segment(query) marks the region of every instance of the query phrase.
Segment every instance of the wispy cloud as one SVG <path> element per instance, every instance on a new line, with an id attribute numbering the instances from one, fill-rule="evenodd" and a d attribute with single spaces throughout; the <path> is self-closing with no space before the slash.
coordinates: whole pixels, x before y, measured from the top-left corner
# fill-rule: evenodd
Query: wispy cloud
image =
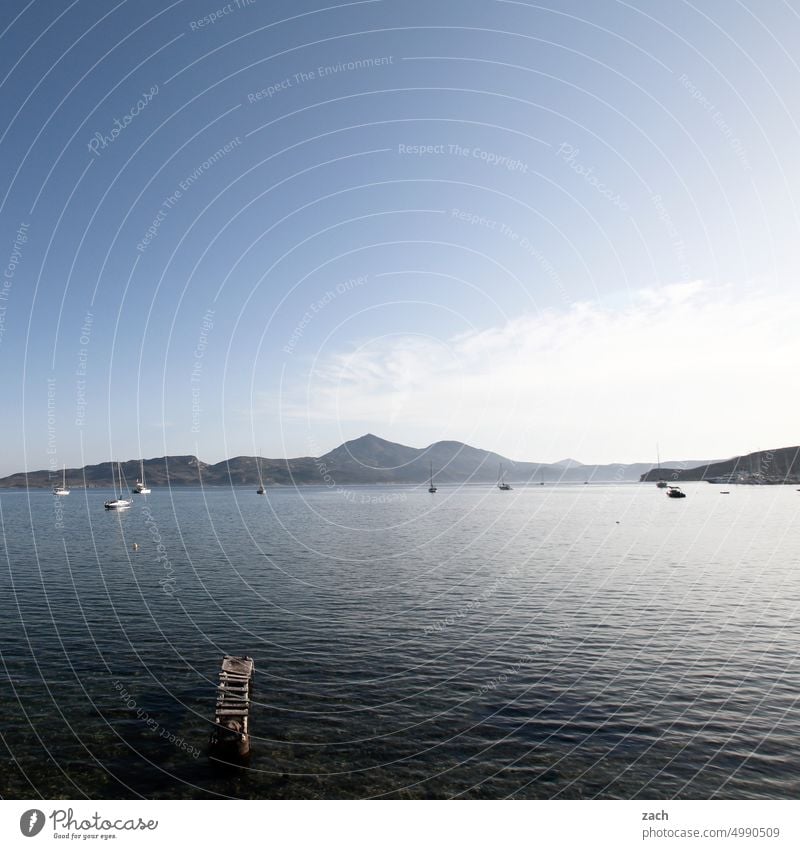
<path id="1" fill-rule="evenodd" d="M 523 458 L 552 458 L 584 452 L 591 459 L 647 459 L 653 454 L 653 443 L 659 438 L 671 456 L 681 454 L 714 456 L 800 441 L 795 430 L 800 411 L 795 374 L 800 352 L 797 332 L 800 304 L 789 296 L 711 286 L 696 282 L 634 292 L 623 307 L 611 309 L 586 302 L 564 310 L 522 315 L 506 323 L 440 340 L 411 333 L 366 339 L 351 351 L 333 351 L 317 360 L 303 392 L 282 398 L 282 415 L 318 422 L 359 423 L 379 433 L 396 432 L 398 425 L 431 439 L 450 437 L 468 440 Z"/>

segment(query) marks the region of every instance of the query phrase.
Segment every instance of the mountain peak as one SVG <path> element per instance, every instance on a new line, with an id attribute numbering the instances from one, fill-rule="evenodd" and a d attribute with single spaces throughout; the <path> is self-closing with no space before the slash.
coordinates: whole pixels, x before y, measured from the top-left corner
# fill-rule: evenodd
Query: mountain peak
<path id="1" fill-rule="evenodd" d="M 349 446 L 389 446 L 397 444 L 389 441 L 371 433 L 367 433 L 359 437 L 350 440 L 346 440 L 340 447 Z"/>
<path id="2" fill-rule="evenodd" d="M 335 468 L 352 461 L 366 469 L 386 471 L 406 465 L 419 454 L 419 450 L 383 439 L 371 433 L 367 433 L 360 437 L 345 442 L 322 457 L 331 468 Z"/>
<path id="3" fill-rule="evenodd" d="M 565 468 L 572 468 L 577 467 L 585 465 L 584 464 L 574 459 L 570 458 L 566 458 L 552 464 L 552 465 Z"/>

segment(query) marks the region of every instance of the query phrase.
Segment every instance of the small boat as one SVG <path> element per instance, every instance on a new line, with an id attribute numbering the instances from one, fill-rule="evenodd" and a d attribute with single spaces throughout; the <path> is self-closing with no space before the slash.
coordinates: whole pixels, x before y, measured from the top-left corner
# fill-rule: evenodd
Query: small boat
<path id="1" fill-rule="evenodd" d="M 724 494 L 725 495 L 730 494 L 730 491 L 720 491 L 720 494 Z"/>
<path id="2" fill-rule="evenodd" d="M 685 498 L 686 494 L 682 491 L 680 487 L 675 485 L 667 485 L 667 496 L 671 498 Z"/>
<path id="3" fill-rule="evenodd" d="M 666 481 L 662 479 L 659 479 L 656 484 L 657 488 L 667 488 L 668 485 Z M 660 451 L 657 443 L 657 464 L 656 471 L 660 471 Z"/>
<path id="4" fill-rule="evenodd" d="M 497 485 L 499 490 L 504 491 L 509 491 L 512 489 L 511 485 L 505 482 L 504 477 L 504 473 L 502 464 L 500 464 L 499 470 L 498 481 Z"/>
<path id="5" fill-rule="evenodd" d="M 430 470 L 430 486 L 429 484 L 428 492 L 432 494 L 437 492 L 437 487 L 434 485 L 433 480 L 432 462 L 431 461 Z"/>
<path id="6" fill-rule="evenodd" d="M 143 459 L 140 462 L 140 478 L 138 478 L 132 491 L 136 495 L 146 495 L 151 493 L 150 489 L 146 487 L 145 482 L 143 466 Z"/>
<path id="7" fill-rule="evenodd" d="M 260 457 L 257 457 L 256 460 L 259 482 L 259 487 L 257 490 L 257 495 L 265 495 L 266 490 L 265 489 L 263 482 L 260 463 Z"/>
<path id="8" fill-rule="evenodd" d="M 114 489 L 115 497 L 109 500 L 104 503 L 104 508 L 108 510 L 122 510 L 130 508 L 133 502 L 132 499 L 125 499 L 121 498 L 117 491 L 117 482 L 114 476 L 113 462 L 112 464 L 112 484 Z M 118 462 L 119 484 L 121 492 L 123 478 L 121 470 L 121 466 Z"/>
<path id="9" fill-rule="evenodd" d="M 56 486 L 53 490 L 53 496 L 65 496 L 70 494 L 70 490 L 66 486 L 66 476 L 65 467 L 64 465 L 63 470 L 62 482 L 61 486 Z"/>
<path id="10" fill-rule="evenodd" d="M 129 500 L 118 498 L 104 502 L 104 508 L 108 510 L 122 510 L 130 508 L 132 505 L 132 500 Z"/>

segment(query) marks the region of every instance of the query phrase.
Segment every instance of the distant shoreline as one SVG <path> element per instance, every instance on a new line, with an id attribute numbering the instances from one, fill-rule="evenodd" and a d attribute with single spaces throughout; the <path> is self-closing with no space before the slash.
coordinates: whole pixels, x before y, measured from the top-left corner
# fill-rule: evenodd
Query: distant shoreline
<path id="1" fill-rule="evenodd" d="M 367 434 L 344 444 L 321 456 L 274 459 L 243 455 L 210 464 L 193 455 L 173 455 L 147 459 L 133 459 L 113 464 L 109 461 L 66 470 L 66 486 L 82 490 L 113 488 L 115 478 L 124 491 L 141 473 L 149 487 L 272 487 L 324 486 L 330 489 L 369 485 L 418 487 L 432 478 L 437 485 L 492 485 L 503 476 L 514 485 L 535 484 L 654 482 L 661 479 L 676 483 L 730 477 L 730 483 L 772 485 L 800 483 L 800 447 L 778 448 L 720 461 L 670 461 L 662 466 L 652 463 L 584 464 L 571 459 L 553 463 L 518 461 L 453 440 L 440 441 L 423 448 L 410 447 Z M 60 463 L 50 468 L 0 477 L 0 490 L 51 490 L 61 477 Z"/>

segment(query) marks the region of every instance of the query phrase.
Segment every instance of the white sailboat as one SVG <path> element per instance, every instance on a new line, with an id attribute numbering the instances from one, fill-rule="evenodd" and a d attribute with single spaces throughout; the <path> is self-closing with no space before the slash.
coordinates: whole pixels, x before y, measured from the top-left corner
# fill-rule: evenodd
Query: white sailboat
<path id="1" fill-rule="evenodd" d="M 117 482 L 114 476 L 113 462 L 112 465 L 112 483 L 114 490 L 114 498 L 103 503 L 106 510 L 121 510 L 130 508 L 133 502 L 132 499 L 123 499 L 118 492 L 117 487 Z M 118 467 L 120 487 L 120 492 L 122 488 L 122 477 L 121 466 L 118 462 Z"/>
<path id="2" fill-rule="evenodd" d="M 260 463 L 260 455 L 256 460 L 259 482 L 259 487 L 257 490 L 257 495 L 265 495 L 265 488 L 263 482 Z"/>
<path id="3" fill-rule="evenodd" d="M 667 482 L 659 475 L 659 479 L 656 484 L 657 488 L 667 488 L 668 486 Z M 656 470 L 660 472 L 660 451 L 657 443 L 657 468 Z"/>
<path id="4" fill-rule="evenodd" d="M 140 460 L 140 476 L 137 480 L 132 491 L 134 495 L 146 495 L 151 493 L 151 489 L 145 485 L 145 481 L 143 465 L 143 460 Z"/>
<path id="5" fill-rule="evenodd" d="M 428 492 L 432 494 L 437 492 L 437 488 L 433 482 L 433 478 L 432 461 L 430 467 L 430 482 Z"/>
<path id="6" fill-rule="evenodd" d="M 502 491 L 510 491 L 512 488 L 510 484 L 506 483 L 504 477 L 504 473 L 502 464 L 501 463 L 499 469 L 498 482 L 497 487 Z"/>
<path id="7" fill-rule="evenodd" d="M 66 486 L 66 476 L 65 467 L 64 465 L 63 470 L 62 482 L 61 486 L 56 486 L 53 491 L 53 495 L 58 496 L 65 496 L 70 494 L 70 490 Z"/>

